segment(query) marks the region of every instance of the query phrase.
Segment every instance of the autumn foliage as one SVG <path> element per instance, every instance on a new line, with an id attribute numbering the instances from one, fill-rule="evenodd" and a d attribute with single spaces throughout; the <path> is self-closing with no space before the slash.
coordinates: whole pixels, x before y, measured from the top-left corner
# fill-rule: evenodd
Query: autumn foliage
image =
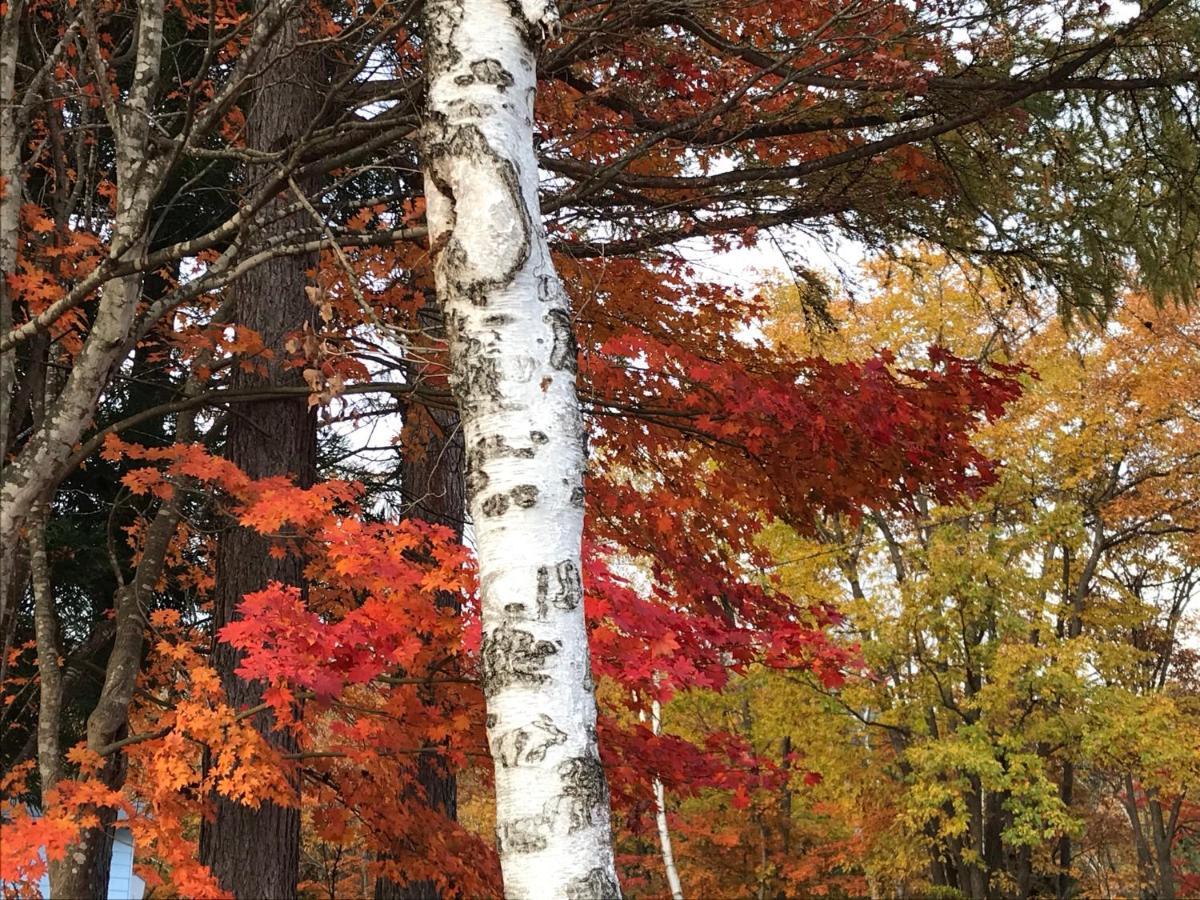
<path id="1" fill-rule="evenodd" d="M 1195 303 L 1195 14 L 1163 0 L 1128 18 L 1091 4 L 1066 4 L 1056 44 L 1039 3 L 976 13 L 953 4 L 688 2 L 564 4 L 565 28 L 540 36 L 536 126 L 544 222 L 572 312 L 562 369 L 575 369 L 586 429 L 582 594 L 619 873 L 627 896 L 665 896 L 667 839 L 686 896 L 1181 897 L 1200 892 L 1200 673 L 1192 603 L 1200 580 L 1200 326 Z M 535 752 L 524 738 L 490 742 L 472 523 L 411 473 L 452 458 L 454 488 L 472 492 L 473 455 L 521 448 L 464 446 L 456 410 L 463 378 L 434 289 L 421 171 L 424 39 L 416 10 L 387 2 L 348 5 L 163 2 L 6 3 L 0 54 L 4 171 L 0 171 L 0 448 L 6 494 L 0 617 L 0 882 L 5 896 L 33 896 L 92 834 L 127 826 L 152 896 L 231 896 L 200 857 L 218 802 L 300 811 L 299 895 L 389 899 L 397 885 L 445 898 L 503 894 L 494 833 L 493 767 Z M 304 58 L 321 111 L 309 132 L 267 150 L 247 144 L 268 50 L 285 37 Z M 265 453 L 289 452 L 255 417 L 269 403 L 289 404 L 317 437 L 314 470 L 256 478 L 230 460 L 231 420 L 250 430 Z M 243 594 L 230 621 L 215 614 L 219 562 L 236 532 L 301 573 Z M 250 328 L 238 303 L 248 272 L 284 260 L 303 287 L 303 319 Z M 810 228 L 837 249 L 871 250 L 860 271 L 802 263 L 788 228 Z M 750 258 L 759 267 L 725 278 L 705 261 Z M 232 702 L 227 678 L 254 685 L 262 702 Z"/>

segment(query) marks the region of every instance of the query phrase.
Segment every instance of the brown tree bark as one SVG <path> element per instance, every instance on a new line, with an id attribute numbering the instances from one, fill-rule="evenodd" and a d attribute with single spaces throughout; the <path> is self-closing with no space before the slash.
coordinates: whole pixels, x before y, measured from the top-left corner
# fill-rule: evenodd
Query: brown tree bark
<path id="1" fill-rule="evenodd" d="M 1176 891 L 1172 853 L 1175 829 L 1181 797 L 1177 799 L 1170 815 L 1164 815 L 1163 804 L 1156 791 L 1148 797 L 1155 862 L 1156 890 L 1158 900 L 1176 900 Z"/>
<path id="2" fill-rule="evenodd" d="M 201 858 L 224 888 L 241 898 L 295 898 L 299 869 L 300 807 L 265 803 L 255 809 L 217 795 L 214 818 L 201 828 Z M 237 322 L 258 332 L 271 355 L 265 374 L 237 372 L 235 388 L 300 385 L 304 383 L 297 369 L 286 367 L 288 336 L 315 322 L 315 310 L 306 293 L 308 268 L 316 262 L 308 255 L 275 258 L 250 271 L 236 283 Z M 246 145 L 253 150 L 274 151 L 290 146 L 310 129 L 320 109 L 320 96 L 313 86 L 317 59 L 302 49 L 301 24 L 294 16 L 276 33 L 246 119 Z M 302 487 L 314 483 L 316 460 L 316 421 L 305 396 L 247 404 L 230 416 L 225 455 L 252 479 L 289 474 Z M 291 554 L 280 560 L 270 556 L 271 539 L 236 524 L 225 532 L 219 544 L 214 601 L 214 632 L 233 619 L 245 594 L 263 589 L 271 580 L 303 587 L 303 560 Z M 262 696 L 261 684 L 245 681 L 235 673 L 241 654 L 219 640 L 214 642 L 214 662 L 231 705 L 238 709 L 258 705 Z M 262 242 L 296 228 L 303 213 L 273 217 L 273 211 L 297 198 L 284 196 L 263 211 Z M 254 718 L 254 726 L 283 753 L 295 750 L 294 737 L 274 727 L 274 716 L 265 711 Z M 274 174 L 273 167 L 250 167 L 247 186 L 252 192 L 259 181 Z"/>

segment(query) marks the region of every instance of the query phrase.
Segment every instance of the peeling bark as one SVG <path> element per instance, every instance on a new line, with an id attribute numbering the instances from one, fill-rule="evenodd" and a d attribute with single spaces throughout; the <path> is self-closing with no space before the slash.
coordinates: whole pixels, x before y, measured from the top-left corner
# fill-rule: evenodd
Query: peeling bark
<path id="1" fill-rule="evenodd" d="M 576 391 L 569 302 L 553 268 L 538 211 L 537 162 L 532 148 L 536 42 L 558 24 L 554 4 L 529 0 L 431 0 L 425 7 L 425 42 L 429 87 L 423 149 L 428 218 L 439 301 L 445 310 L 453 381 L 467 448 L 467 486 L 480 568 L 484 638 L 481 654 L 489 740 L 495 763 L 498 846 L 507 897 L 581 900 L 619 896 L 611 843 L 609 794 L 596 743 L 596 709 L 588 653 L 580 583 L 583 510 L 584 430 Z"/>

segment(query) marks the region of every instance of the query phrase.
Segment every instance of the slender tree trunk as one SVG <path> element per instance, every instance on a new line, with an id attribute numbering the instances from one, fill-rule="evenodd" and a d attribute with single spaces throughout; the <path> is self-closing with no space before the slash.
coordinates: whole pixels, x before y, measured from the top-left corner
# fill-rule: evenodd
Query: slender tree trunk
<path id="1" fill-rule="evenodd" d="M 0 591 L 4 592 L 0 599 L 0 606 L 5 606 L 7 615 L 0 615 L 0 650 L 3 654 L 0 658 L 0 684 L 7 679 L 9 664 L 9 655 L 15 641 L 17 630 L 17 612 L 29 578 L 29 565 L 28 554 L 21 543 L 12 548 L 0 548 Z M 6 725 L 6 716 L 0 712 L 0 726 Z M 12 713 L 17 712 L 10 708 L 7 712 Z"/>
<path id="2" fill-rule="evenodd" d="M 50 808 L 48 794 L 61 778 L 60 720 L 63 695 L 63 676 L 58 649 L 58 630 L 52 583 L 46 548 L 46 521 L 48 513 L 44 505 L 40 504 L 33 512 L 29 532 L 29 544 L 34 602 L 34 618 L 39 680 L 39 704 L 37 730 L 37 759 L 41 790 L 41 807 L 44 813 Z M 52 861 L 49 866 L 52 897 L 58 882 L 59 861 Z"/>
<path id="3" fill-rule="evenodd" d="M 994 887 L 1002 881 L 1015 882 L 1017 876 L 1014 857 L 1006 852 L 1003 836 L 1007 824 L 1004 810 L 1008 797 L 1007 792 L 997 791 L 986 791 L 984 801 L 984 864 L 987 871 L 988 883 Z"/>
<path id="4" fill-rule="evenodd" d="M 424 142 L 427 209 L 438 296 L 445 310 L 453 373 L 467 452 L 467 487 L 481 578 L 483 630 L 482 662 L 489 740 L 495 762 L 497 837 L 506 895 L 511 898 L 606 898 L 620 895 L 612 851 L 608 787 L 598 755 L 594 691 L 588 655 L 581 581 L 584 433 L 575 384 L 575 350 L 568 299 L 553 268 L 539 214 L 537 168 L 532 142 L 536 43 L 542 31 L 557 27 L 557 10 L 543 0 L 429 0 L 425 7 L 425 48 L 429 90 Z"/>
<path id="5" fill-rule="evenodd" d="M 1143 897 L 1153 897 L 1155 892 L 1155 878 L 1154 863 L 1149 843 L 1146 838 L 1137 805 L 1135 790 L 1131 774 L 1127 772 L 1124 777 L 1125 785 L 1125 793 L 1123 804 L 1130 822 L 1137 862 L 1141 892 Z"/>
<path id="6" fill-rule="evenodd" d="M 1162 803 L 1158 796 L 1150 796 L 1148 800 L 1154 849 L 1156 876 L 1156 889 L 1159 900 L 1175 900 L 1176 892 L 1172 857 L 1173 829 L 1169 826 L 1164 816 Z"/>
<path id="7" fill-rule="evenodd" d="M 129 713 L 141 664 L 145 625 L 144 610 L 178 526 L 180 514 L 177 502 L 173 499 L 162 502 L 147 532 L 140 560 L 132 580 L 117 590 L 115 606 L 115 632 L 100 696 L 87 722 L 87 747 L 107 759 L 98 776 L 106 788 L 119 789 L 124 783 L 127 766 L 123 751 L 108 749 L 127 734 Z M 97 827 L 85 829 L 63 868 L 56 894 L 69 898 L 106 897 L 116 814 L 110 807 L 92 809 L 101 822 Z M 177 431 L 179 440 L 185 442 L 191 439 L 194 413 L 179 416 Z"/>
<path id="8" fill-rule="evenodd" d="M 1020 846 L 1016 852 L 1015 857 L 1015 879 L 1017 897 L 1023 900 L 1031 896 L 1033 880 L 1032 859 L 1032 849 L 1027 846 Z"/>
<path id="9" fill-rule="evenodd" d="M 1056 881 L 1056 900 L 1067 900 L 1074 892 L 1074 880 L 1071 875 L 1072 853 L 1072 842 L 1069 834 L 1063 834 L 1059 841 L 1058 852 L 1058 863 L 1059 869 Z M 1065 807 L 1069 810 L 1073 802 L 1075 770 L 1073 762 L 1067 761 L 1063 763 L 1062 781 L 1060 787 L 1060 798 Z M 1071 626 L 1072 636 L 1077 631 L 1074 618 Z"/>
<path id="10" fill-rule="evenodd" d="M 224 888 L 241 898 L 295 898 L 299 873 L 300 809 L 265 803 L 255 809 L 219 795 L 215 798 L 215 817 L 201 829 L 201 858 Z M 253 269 L 235 285 L 238 323 L 256 331 L 272 354 L 266 375 L 238 372 L 234 380 L 238 388 L 303 384 L 299 371 L 286 367 L 288 336 L 315 322 L 315 308 L 306 293 L 308 268 L 316 262 L 309 255 L 274 258 Z M 316 59 L 302 48 L 300 16 L 292 15 L 273 37 L 246 122 L 246 144 L 251 149 L 271 152 L 287 147 L 310 128 L 320 108 L 320 95 L 314 88 Z M 227 432 L 226 457 L 252 478 L 288 475 L 303 487 L 316 480 L 316 421 L 305 397 L 248 403 L 232 413 Z M 263 589 L 271 580 L 303 587 L 303 560 L 291 553 L 280 560 L 270 555 L 272 540 L 246 527 L 233 526 L 224 533 L 219 546 L 214 603 L 214 633 L 237 616 L 237 608 L 246 594 Z M 229 703 L 237 709 L 260 704 L 263 690 L 259 683 L 245 681 L 236 674 L 242 655 L 228 645 L 216 640 L 213 654 Z M 280 217 L 275 210 L 297 198 L 285 196 L 263 210 L 262 241 L 299 226 L 302 212 Z M 287 753 L 296 749 L 294 736 L 276 728 L 269 710 L 253 718 L 254 726 L 275 746 Z M 247 172 L 251 191 L 260 179 L 275 174 L 269 166 L 255 167 Z"/>
<path id="11" fill-rule="evenodd" d="M 464 448 L 457 414 L 452 411 L 411 407 L 411 415 L 416 421 L 406 421 L 405 428 L 409 435 L 404 444 L 401 476 L 405 502 L 405 515 L 452 528 L 461 540 L 465 515 Z M 424 753 L 418 757 L 418 782 L 425 801 L 434 809 L 452 820 L 457 818 L 457 777 L 442 754 Z M 433 881 L 396 882 L 382 876 L 375 881 L 374 900 L 439 900 L 440 895 Z M 458 604 L 452 595 L 441 593 L 434 601 L 440 606 L 457 608 Z M 432 704 L 437 698 L 431 695 L 425 699 Z"/>
<path id="12" fill-rule="evenodd" d="M 0 29 L 0 336 L 11 331 L 13 320 L 13 295 L 6 276 L 15 272 L 19 237 L 19 214 L 23 197 L 20 153 L 23 130 L 20 126 L 17 96 L 17 75 L 20 47 L 20 24 L 24 6 L 23 0 L 11 0 L 6 5 Z M 7 458 L 12 397 L 16 389 L 15 368 L 16 348 L 0 353 L 0 470 Z M 0 625 L 4 624 L 7 598 L 5 566 L 0 566 Z"/>
<path id="13" fill-rule="evenodd" d="M 41 424 L 6 473 L 0 493 L 0 546 L 9 549 L 31 508 L 61 476 L 61 469 L 92 419 L 100 395 L 120 357 L 134 319 L 141 288 L 141 278 L 135 274 L 106 282 L 87 339 L 73 363 L 65 384 Z M 152 146 L 150 109 L 158 86 L 163 38 L 164 0 L 139 0 L 136 55 L 131 85 L 126 97 L 107 102 L 107 115 L 116 145 L 117 202 L 109 255 L 112 260 L 144 254 L 147 243 L 148 211 L 158 190 L 166 161 Z M 101 752 L 124 733 L 140 660 L 143 623 L 139 602 L 150 585 L 137 578 L 118 594 L 115 642 L 98 705 L 87 721 L 87 743 L 90 750 Z M 56 893 L 68 898 L 106 897 L 115 812 L 108 807 L 95 810 L 99 825 L 85 830 L 60 869 Z M 124 755 L 111 752 L 99 776 L 107 786 L 119 786 L 124 780 Z"/>
<path id="14" fill-rule="evenodd" d="M 790 734 L 782 737 L 780 745 L 781 768 L 785 774 L 781 798 L 781 839 L 783 858 L 789 858 L 791 849 L 791 834 L 793 803 L 793 797 L 790 784 L 792 742 Z"/>
<path id="15" fill-rule="evenodd" d="M 656 811 L 656 820 L 661 852 L 666 875 L 673 900 L 683 900 L 684 894 L 674 858 L 673 849 L 665 805 L 665 791 L 661 780 L 655 778 L 653 783 Z M 661 705 L 656 698 L 651 704 L 651 726 L 653 734 L 658 735 L 661 731 Z"/>
<path id="16" fill-rule="evenodd" d="M 968 833 L 972 859 L 964 862 L 967 878 L 967 890 L 973 900 L 986 900 L 989 895 L 989 887 L 984 859 L 984 831 L 982 786 L 977 776 L 969 776 L 971 789 L 967 794 L 967 803 L 969 820 Z"/>

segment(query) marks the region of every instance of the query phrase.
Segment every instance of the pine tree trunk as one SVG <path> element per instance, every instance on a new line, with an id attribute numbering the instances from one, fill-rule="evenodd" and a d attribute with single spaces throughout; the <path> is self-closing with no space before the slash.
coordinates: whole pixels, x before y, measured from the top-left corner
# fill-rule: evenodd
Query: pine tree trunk
<path id="1" fill-rule="evenodd" d="M 255 809 L 218 795 L 214 819 L 201 828 L 201 858 L 221 884 L 240 898 L 295 898 L 299 873 L 300 809 L 265 803 Z M 273 355 L 266 375 L 238 372 L 234 379 L 238 388 L 303 384 L 298 370 L 286 368 L 288 336 L 315 322 L 315 308 L 306 294 L 307 270 L 316 261 L 306 255 L 274 258 L 250 271 L 236 284 L 237 322 L 256 331 Z M 316 450 L 315 417 L 305 398 L 261 401 L 239 407 L 230 418 L 225 456 L 253 479 L 287 474 L 303 487 L 315 480 Z M 246 144 L 253 149 L 276 152 L 305 134 L 319 111 L 320 96 L 312 87 L 316 60 L 301 48 L 300 21 L 293 15 L 276 33 L 246 121 Z M 245 594 L 263 589 L 271 580 L 302 587 L 304 562 L 292 553 L 280 560 L 270 556 L 271 540 L 248 528 L 233 526 L 222 536 L 218 554 L 214 607 L 215 630 L 232 620 Z M 235 672 L 242 656 L 229 645 L 217 641 L 213 658 L 231 705 L 238 709 L 261 703 L 262 685 L 242 680 Z M 265 209 L 261 241 L 295 230 L 303 213 L 273 218 L 273 210 L 297 198 L 286 196 Z M 275 728 L 273 715 L 266 711 L 254 718 L 254 726 L 285 753 L 296 750 L 293 736 Z M 251 185 L 274 172 L 265 167 L 251 167 L 247 177 Z"/>
<path id="2" fill-rule="evenodd" d="M 425 46 L 429 87 L 424 143 L 427 211 L 438 296 L 445 312 L 452 367 L 467 453 L 467 490 L 479 562 L 484 637 L 481 651 L 489 740 L 495 767 L 498 846 L 506 895 L 511 898 L 605 898 L 619 896 L 612 850 L 608 788 L 598 754 L 595 704 L 582 603 L 581 565 L 584 435 L 575 384 L 575 351 L 568 300 L 553 268 L 539 214 L 537 168 L 532 142 L 536 43 L 558 21 L 554 5 L 534 0 L 428 0 L 425 9 Z"/>

